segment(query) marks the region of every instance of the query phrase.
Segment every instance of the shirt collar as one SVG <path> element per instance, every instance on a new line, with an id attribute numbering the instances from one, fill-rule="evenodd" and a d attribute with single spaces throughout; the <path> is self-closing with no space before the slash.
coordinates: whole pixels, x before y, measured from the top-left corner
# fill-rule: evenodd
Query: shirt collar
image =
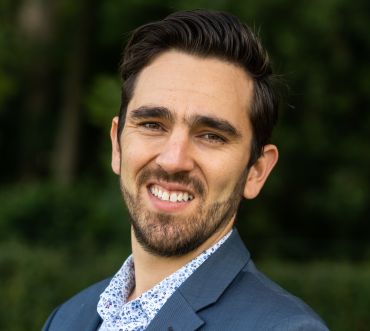
<path id="1" fill-rule="evenodd" d="M 97 309 L 103 320 L 103 324 L 109 330 L 118 326 L 121 327 L 130 324 L 130 330 L 139 325 L 145 328 L 148 325 L 168 299 L 184 281 L 228 239 L 232 232 L 232 230 L 212 246 L 172 274 L 134 300 L 127 302 L 128 298 L 132 291 L 135 285 L 135 273 L 133 257 L 132 254 L 127 258 L 123 265 L 113 278 L 108 286 L 101 295 Z"/>

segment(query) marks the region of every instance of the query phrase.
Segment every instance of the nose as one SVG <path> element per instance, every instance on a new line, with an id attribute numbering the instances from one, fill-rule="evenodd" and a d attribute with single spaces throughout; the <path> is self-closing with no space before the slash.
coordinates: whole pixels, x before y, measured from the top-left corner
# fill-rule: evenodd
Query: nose
<path id="1" fill-rule="evenodd" d="M 193 158 L 191 154 L 191 146 L 189 138 L 186 132 L 173 132 L 168 138 L 164 145 L 162 146 L 161 150 L 156 159 L 156 163 L 164 170 L 168 173 L 174 173 L 186 171 L 189 172 L 194 168 L 194 162 Z"/>

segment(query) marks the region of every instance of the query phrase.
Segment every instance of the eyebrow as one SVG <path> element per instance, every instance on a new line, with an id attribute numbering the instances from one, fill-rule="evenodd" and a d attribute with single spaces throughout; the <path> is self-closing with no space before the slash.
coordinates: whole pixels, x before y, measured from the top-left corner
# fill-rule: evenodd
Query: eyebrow
<path id="1" fill-rule="evenodd" d="M 160 118 L 168 120 L 172 122 L 174 121 L 174 119 L 173 115 L 170 111 L 170 110 L 165 107 L 153 106 L 142 106 L 130 112 L 129 117 L 134 120 L 146 119 L 151 118 Z"/>
<path id="2" fill-rule="evenodd" d="M 236 139 L 242 137 L 242 134 L 229 121 L 212 116 L 202 115 L 193 115 L 185 119 L 189 126 L 190 127 L 194 127 L 198 126 L 211 128 L 223 133 L 227 135 L 232 138 Z M 159 106 L 142 106 L 136 109 L 135 109 L 130 112 L 129 117 L 133 120 L 139 120 L 151 118 L 159 118 L 167 120 L 171 122 L 175 121 L 174 115 L 168 108 Z"/>
<path id="3" fill-rule="evenodd" d="M 233 138 L 240 138 L 242 135 L 229 121 L 215 117 L 208 116 L 202 115 L 195 115 L 190 118 L 191 125 L 194 126 L 203 126 L 211 128 L 228 135 L 229 136 Z"/>

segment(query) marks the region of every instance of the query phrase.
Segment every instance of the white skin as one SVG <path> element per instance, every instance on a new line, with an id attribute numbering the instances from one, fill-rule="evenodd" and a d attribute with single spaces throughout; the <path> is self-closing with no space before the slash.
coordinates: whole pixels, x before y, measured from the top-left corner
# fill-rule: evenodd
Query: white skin
<path id="1" fill-rule="evenodd" d="M 278 159 L 278 151 L 275 145 L 265 145 L 262 155 L 246 173 L 251 148 L 252 132 L 248 112 L 252 98 L 253 82 L 241 67 L 215 58 L 202 58 L 172 50 L 160 55 L 139 74 L 133 96 L 128 105 L 125 125 L 119 141 L 117 140 L 118 118 L 113 118 L 111 131 L 112 149 L 112 169 L 120 178 L 126 202 L 130 196 L 133 204 L 128 203 L 130 213 L 135 214 L 136 225 L 150 233 L 150 240 L 154 247 L 165 247 L 184 238 L 191 238 L 206 227 L 210 232 L 201 243 L 191 250 L 181 255 L 169 256 L 158 254 L 138 241 L 135 231 L 131 232 L 132 248 L 135 265 L 135 287 L 129 299 L 136 298 L 218 241 L 231 230 L 235 217 L 236 207 L 227 203 L 234 200 L 238 203 L 241 198 L 252 199 L 257 196 Z M 141 178 L 145 170 L 151 174 L 158 169 L 170 176 L 181 173 L 199 182 L 203 190 L 199 192 L 192 183 L 169 181 L 152 176 Z M 175 194 L 186 193 L 192 196 L 192 200 L 178 202 L 164 201 L 150 193 L 153 188 Z M 216 205 L 220 206 L 219 211 L 209 220 L 210 211 Z M 221 222 L 221 214 L 227 218 Z M 158 113 L 152 109 L 162 109 Z"/>

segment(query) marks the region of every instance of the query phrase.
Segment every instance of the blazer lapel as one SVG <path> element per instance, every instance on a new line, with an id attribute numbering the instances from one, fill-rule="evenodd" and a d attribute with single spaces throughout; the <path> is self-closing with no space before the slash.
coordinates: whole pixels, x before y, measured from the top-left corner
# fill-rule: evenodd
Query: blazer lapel
<path id="1" fill-rule="evenodd" d="M 102 321 L 96 310 L 96 305 L 93 299 L 93 304 L 81 304 L 77 309 L 75 305 L 70 309 L 59 311 L 56 309 L 46 322 L 42 330 L 43 331 L 55 331 L 59 330 L 78 331 L 96 331 L 100 325 Z"/>
<path id="2" fill-rule="evenodd" d="M 79 317 L 65 330 L 74 331 L 97 331 L 99 326 L 100 325 L 102 320 L 96 311 L 96 307 L 95 306 L 95 311 L 91 311 L 86 309 L 80 311 Z"/>
<path id="3" fill-rule="evenodd" d="M 168 300 L 147 328 L 148 331 L 161 330 L 177 331 L 180 330 L 196 330 L 204 324 L 204 321 L 198 316 L 197 312 L 203 308 L 216 302 L 240 271 L 250 260 L 250 255 L 242 241 L 235 227 L 233 232 L 228 240 L 197 269 L 179 288 Z"/>
<path id="4" fill-rule="evenodd" d="M 187 331 L 196 330 L 204 324 L 203 320 L 200 319 L 196 313 L 189 304 L 177 290 L 169 299 L 146 329 L 148 331 L 155 331 L 159 330 L 168 331 L 177 331 L 182 330 Z"/>
<path id="5" fill-rule="evenodd" d="M 73 305 L 68 305 L 64 308 L 62 307 L 61 311 L 56 316 L 53 325 L 58 325 L 58 330 L 79 331 L 96 331 L 101 323 L 101 318 L 97 311 L 97 305 L 100 293 L 106 288 L 109 283 L 110 279 L 106 279 L 86 290 L 86 293 L 82 293 L 80 299 L 75 299 Z M 51 330 L 55 330 L 52 327 Z"/>

